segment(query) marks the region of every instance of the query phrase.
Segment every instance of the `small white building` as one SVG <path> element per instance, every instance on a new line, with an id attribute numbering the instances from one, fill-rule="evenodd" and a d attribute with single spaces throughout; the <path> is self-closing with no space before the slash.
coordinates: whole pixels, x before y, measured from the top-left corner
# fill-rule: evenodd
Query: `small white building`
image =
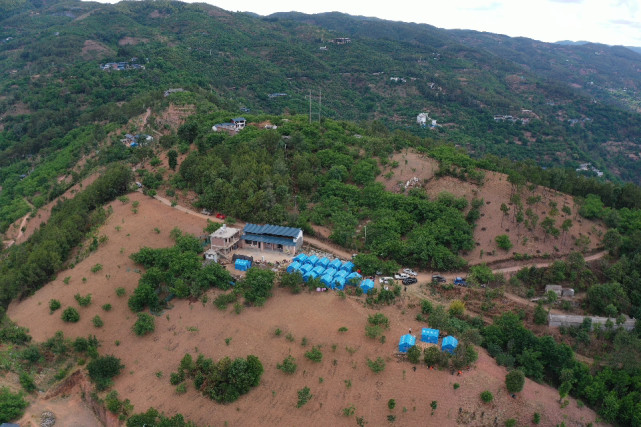
<path id="1" fill-rule="evenodd" d="M 429 113 L 427 113 L 423 112 L 423 113 L 418 114 L 417 119 L 417 124 L 423 127 L 425 127 L 429 118 Z"/>

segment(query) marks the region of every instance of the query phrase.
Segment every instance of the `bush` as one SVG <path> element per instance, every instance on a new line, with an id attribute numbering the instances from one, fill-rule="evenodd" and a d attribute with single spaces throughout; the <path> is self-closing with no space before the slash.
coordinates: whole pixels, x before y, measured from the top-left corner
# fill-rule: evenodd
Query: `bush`
<path id="1" fill-rule="evenodd" d="M 0 422 L 11 421 L 20 418 L 24 413 L 25 408 L 28 406 L 28 402 L 24 400 L 22 393 L 12 393 L 8 387 L 2 387 L 0 390 Z"/>
<path id="2" fill-rule="evenodd" d="M 41 353 L 37 345 L 31 345 L 22 351 L 21 356 L 21 358 L 31 363 L 35 363 L 41 360 Z"/>
<path id="3" fill-rule="evenodd" d="M 29 373 L 25 372 L 21 372 L 19 376 L 19 381 L 23 388 L 27 393 L 31 393 L 37 389 L 36 385 L 33 378 Z"/>
<path id="4" fill-rule="evenodd" d="M 379 326 L 375 326 L 369 325 L 365 327 L 366 331 L 366 336 L 370 338 L 375 339 L 381 336 L 383 329 Z"/>
<path id="5" fill-rule="evenodd" d="M 109 355 L 99 357 L 91 361 L 87 366 L 90 379 L 96 383 L 98 390 L 103 390 L 109 387 L 112 383 L 112 378 L 118 375 L 124 367 L 118 358 Z"/>
<path id="6" fill-rule="evenodd" d="M 153 316 L 149 314 L 145 313 L 138 313 L 138 318 L 134 325 L 133 325 L 132 329 L 135 334 L 139 336 L 143 336 L 155 330 L 155 321 Z"/>
<path id="7" fill-rule="evenodd" d="M 305 387 L 302 389 L 298 390 L 297 395 L 298 393 L 298 397 L 297 408 L 299 408 L 306 404 L 313 396 L 310 391 L 309 387 Z"/>
<path id="8" fill-rule="evenodd" d="M 396 404 L 395 399 L 389 399 L 388 402 L 388 407 L 391 411 L 392 410 L 395 408 Z"/>
<path id="9" fill-rule="evenodd" d="M 315 347 L 314 347 L 309 351 L 305 353 L 305 357 L 312 361 L 317 362 L 317 363 L 322 361 L 323 354 L 318 346 L 317 346 Z"/>
<path id="10" fill-rule="evenodd" d="M 289 355 L 284 359 L 282 364 L 277 364 L 277 368 L 287 374 L 294 374 L 297 368 L 297 364 L 295 363 L 295 359 L 293 356 Z"/>
<path id="11" fill-rule="evenodd" d="M 376 326 L 380 326 L 386 329 L 389 329 L 389 320 L 384 314 L 380 313 L 376 313 L 376 314 L 368 316 L 368 324 Z"/>
<path id="12" fill-rule="evenodd" d="M 99 328 L 103 326 L 104 324 L 104 323 L 100 317 L 101 316 L 95 315 L 92 320 L 93 324 L 96 328 Z"/>
<path id="13" fill-rule="evenodd" d="M 91 298 L 92 300 L 91 294 L 89 294 L 83 297 L 78 293 L 74 295 L 74 297 L 80 306 L 83 307 L 89 306 L 91 303 Z"/>
<path id="14" fill-rule="evenodd" d="M 385 368 L 386 364 L 384 359 L 380 357 L 377 357 L 377 359 L 373 361 L 368 358 L 367 363 L 371 370 L 376 373 L 382 372 Z"/>
<path id="15" fill-rule="evenodd" d="M 170 376 L 170 384 L 173 385 L 177 385 L 184 381 L 185 379 L 185 374 L 183 370 L 179 370 L 181 371 L 171 373 Z"/>
<path id="16" fill-rule="evenodd" d="M 481 392 L 480 396 L 481 400 L 485 403 L 489 403 L 493 401 L 493 395 L 491 392 L 486 390 L 486 391 Z"/>
<path id="17" fill-rule="evenodd" d="M 543 305 L 539 303 L 535 309 L 534 314 L 534 323 L 538 325 L 543 325 L 547 324 L 547 320 L 548 314 Z"/>
<path id="18" fill-rule="evenodd" d="M 522 391 L 524 386 L 525 381 L 525 377 L 524 373 L 520 370 L 513 370 L 506 375 L 505 382 L 508 393 L 516 393 Z"/>
<path id="19" fill-rule="evenodd" d="M 452 301 L 449 307 L 449 315 L 459 317 L 463 315 L 465 311 L 465 305 L 463 301 L 457 299 Z"/>
<path id="20" fill-rule="evenodd" d="M 125 296 L 126 292 L 125 288 L 123 287 L 117 287 L 115 291 L 117 296 L 121 297 L 124 296 Z"/>
<path id="21" fill-rule="evenodd" d="M 102 309 L 105 311 L 110 311 L 112 309 L 112 305 L 108 303 L 102 306 Z"/>
<path id="22" fill-rule="evenodd" d="M 432 303 L 428 300 L 423 299 L 422 301 L 421 299 L 421 313 L 425 315 L 429 315 L 432 312 L 433 308 Z"/>
<path id="23" fill-rule="evenodd" d="M 67 307 L 63 312 L 61 317 L 64 322 L 72 323 L 76 323 L 80 320 L 80 316 L 78 312 L 75 308 L 71 307 Z"/>
<path id="24" fill-rule="evenodd" d="M 51 299 L 49 302 L 49 304 L 50 314 L 51 314 L 57 310 L 60 309 L 61 305 L 60 301 L 55 299 Z"/>
<path id="25" fill-rule="evenodd" d="M 508 235 L 504 234 L 498 236 L 496 236 L 495 240 L 497 244 L 498 247 L 506 251 L 509 251 L 513 246 L 512 242 L 510 240 Z"/>
<path id="26" fill-rule="evenodd" d="M 421 354 L 421 352 L 420 348 L 415 345 L 414 345 L 407 351 L 408 358 L 410 362 L 415 364 L 419 362 Z"/>

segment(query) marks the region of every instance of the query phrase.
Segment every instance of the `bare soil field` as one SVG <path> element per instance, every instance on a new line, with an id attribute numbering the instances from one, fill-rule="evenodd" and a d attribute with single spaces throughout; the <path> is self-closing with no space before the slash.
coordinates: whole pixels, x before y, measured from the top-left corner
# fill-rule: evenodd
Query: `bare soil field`
<path id="1" fill-rule="evenodd" d="M 515 206 L 509 201 L 513 191 L 506 175 L 488 171 L 482 186 L 447 176 L 439 178 L 434 175 L 439 168 L 436 160 L 410 150 L 393 155 L 392 162 L 397 162 L 399 166 L 390 170 L 395 174 L 388 180 L 383 176 L 389 169 L 385 169 L 376 180 L 383 183 L 389 191 L 400 192 L 402 186 L 409 184 L 408 188 L 417 187 L 424 188 L 430 197 L 435 198 L 442 192 L 447 192 L 459 197 L 465 197 L 470 203 L 473 198 L 482 198 L 485 204 L 481 209 L 481 217 L 477 222 L 474 232 L 476 248 L 463 257 L 472 265 L 482 263 L 493 263 L 513 258 L 513 253 L 527 254 L 533 257 L 541 257 L 547 254 L 553 258 L 560 257 L 581 249 L 575 245 L 576 239 L 584 235 L 590 242 L 583 248 L 587 251 L 593 251 L 600 247 L 601 237 L 606 230 L 602 223 L 581 218 L 578 214 L 579 207 L 572 197 L 537 185 L 532 190 L 526 187 L 521 190 L 521 197 L 524 211 L 530 208 L 538 217 L 538 224 L 533 231 L 527 230 L 524 224 L 518 224 L 515 219 Z M 562 222 L 570 218 L 572 225 L 566 233 L 562 231 L 559 237 L 546 236 L 540 225 L 547 215 L 555 219 L 555 225 L 560 231 Z M 498 248 L 495 239 L 497 235 L 507 234 L 514 246 L 508 252 Z M 504 202 L 509 208 L 508 216 L 504 215 L 500 208 Z M 551 203 L 556 203 L 558 213 L 551 215 Z M 570 215 L 561 211 L 564 205 L 570 209 Z"/>
<path id="2" fill-rule="evenodd" d="M 135 405 L 135 413 L 153 406 L 168 414 L 181 413 L 199 425 L 354 425 L 356 416 L 362 417 L 370 425 L 388 425 L 387 415 L 395 415 L 397 425 L 502 425 L 506 419 L 515 418 L 522 425 L 529 424 L 535 411 L 542 414 L 541 425 L 555 425 L 564 422 L 568 426 L 581 426 L 596 420 L 594 412 L 585 407 L 579 408 L 573 399 L 565 409 L 559 407 L 557 390 L 527 380 L 523 393 L 512 399 L 504 389 L 505 368 L 499 366 L 479 347 L 479 362 L 459 377 L 444 371 L 432 371 L 421 365 L 414 371 L 411 364 L 396 357 L 398 338 L 410 328 L 417 332 L 421 326 L 415 319 L 419 309 L 408 297 L 380 310 L 391 320 L 384 344 L 366 337 L 364 331 L 368 316 L 376 311 L 364 306 L 362 298 L 350 297 L 343 299 L 332 292 L 292 295 L 278 288 L 263 307 L 246 307 L 240 314 L 216 309 L 210 302 L 218 291 L 210 291 L 209 302 L 173 300 L 173 307 L 156 318 L 156 332 L 142 338 L 134 335 L 131 329 L 136 316 L 127 308 L 127 297 L 116 297 L 115 288 L 124 287 L 130 296 L 140 277 L 140 266 L 134 265 L 128 256 L 143 246 L 164 247 L 173 245 L 168 232 L 175 227 L 198 236 L 206 224 L 205 219 L 171 207 L 139 193 L 132 193 L 129 203 L 112 202 L 113 212 L 99 232 L 109 240 L 72 269 L 60 272 L 58 278 L 25 300 L 11 304 L 8 316 L 20 325 L 28 327 L 35 341 L 44 341 L 60 329 L 70 338 L 95 334 L 101 342 L 100 353 L 118 356 L 126 367 L 115 382 L 114 388 Z M 210 358 L 258 356 L 265 369 L 260 385 L 232 404 L 221 405 L 201 396 L 190 383 L 187 393 L 178 395 L 168 381 L 185 353 L 195 355 L 199 352 Z M 63 307 L 75 306 L 82 316 L 77 324 L 66 324 L 60 318 L 61 309 L 50 316 L 47 304 L 52 297 L 60 300 Z M 298 370 L 290 377 L 275 368 L 289 353 L 297 359 Z M 312 399 L 301 408 L 296 408 L 297 391 L 306 386 L 311 389 Z M 375 375 L 367 365 L 367 361 L 378 357 L 386 360 L 386 370 Z M 303 354 L 316 345 L 321 346 L 323 361 L 318 363 L 307 360 Z M 52 409 L 61 420 L 79 407 L 66 403 Z M 80 308 L 72 296 L 92 294 L 92 305 Z M 490 390 L 496 398 L 492 404 L 481 404 L 479 392 Z M 90 320 L 97 314 L 104 320 L 103 328 L 95 328 Z M 343 416 L 343 408 L 355 407 L 355 416 Z M 388 399 L 395 399 L 397 404 L 392 412 L 387 407 Z M 43 403 L 39 400 L 32 405 L 37 415 Z M 138 213 L 132 213 L 132 201 L 139 201 Z M 114 308 L 106 313 L 100 307 L 108 302 Z M 93 274 L 90 269 L 100 263 L 103 269 Z M 431 416 L 431 401 L 437 401 L 437 408 Z M 279 336 L 274 335 L 277 328 L 284 332 Z M 461 387 L 454 391 L 453 383 L 459 383 Z M 304 337 L 309 341 L 306 346 L 301 345 Z M 344 325 L 348 332 L 337 332 Z M 72 398 L 81 399 L 77 390 Z"/>

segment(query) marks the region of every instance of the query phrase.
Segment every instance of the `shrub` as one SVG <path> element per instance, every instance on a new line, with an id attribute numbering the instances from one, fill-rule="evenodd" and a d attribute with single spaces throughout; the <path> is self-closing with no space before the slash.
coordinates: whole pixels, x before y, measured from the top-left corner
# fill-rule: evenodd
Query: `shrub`
<path id="1" fill-rule="evenodd" d="M 187 391 L 187 384 L 183 382 L 176 387 L 176 393 L 180 395 L 183 394 L 185 394 Z"/>
<path id="2" fill-rule="evenodd" d="M 91 271 L 92 273 L 96 273 L 102 270 L 103 266 L 102 265 L 98 263 L 91 267 Z"/>
<path id="3" fill-rule="evenodd" d="M 431 313 L 433 308 L 432 303 L 428 300 L 423 299 L 422 301 L 421 299 L 421 313 L 425 315 L 427 315 Z"/>
<path id="4" fill-rule="evenodd" d="M 367 360 L 368 365 L 373 372 L 377 373 L 382 372 L 385 368 L 386 364 L 384 359 L 380 357 L 377 357 L 377 359 L 373 361 L 368 358 L 368 362 Z"/>
<path id="5" fill-rule="evenodd" d="M 8 387 L 2 387 L 0 390 L 0 420 L 4 422 L 14 420 L 20 418 L 24 413 L 25 408 L 28 406 L 28 402 L 24 400 L 22 393 L 12 393 Z"/>
<path id="6" fill-rule="evenodd" d="M 277 364 L 277 368 L 287 374 L 294 374 L 297 368 L 297 364 L 295 362 L 295 358 L 290 355 L 289 355 L 284 359 L 282 364 Z"/>
<path id="7" fill-rule="evenodd" d="M 517 423 L 516 419 L 512 418 L 511 418 L 505 421 L 505 427 L 516 427 Z"/>
<path id="8" fill-rule="evenodd" d="M 356 408 L 353 404 L 348 407 L 344 408 L 343 409 L 343 416 L 349 417 L 353 415 L 354 415 Z"/>
<path id="9" fill-rule="evenodd" d="M 542 304 L 539 303 L 535 309 L 534 314 L 534 323 L 538 325 L 542 325 L 547 324 L 547 319 L 548 315 L 546 310 L 545 309 Z"/>
<path id="10" fill-rule="evenodd" d="M 387 404 L 389 409 L 389 410 L 393 410 L 395 408 L 396 404 L 395 399 L 389 399 Z"/>
<path id="11" fill-rule="evenodd" d="M 366 336 L 370 338 L 375 339 L 379 337 L 382 333 L 382 328 L 379 326 L 373 325 L 369 325 L 365 327 L 366 331 Z"/>
<path id="12" fill-rule="evenodd" d="M 50 314 L 51 314 L 57 310 L 60 309 L 61 305 L 60 301 L 55 299 L 51 299 L 49 302 L 49 304 Z"/>
<path id="13" fill-rule="evenodd" d="M 384 314 L 380 313 L 376 313 L 376 314 L 368 316 L 368 324 L 376 326 L 380 326 L 386 329 L 389 329 L 389 320 Z"/>
<path id="14" fill-rule="evenodd" d="M 486 391 L 481 392 L 480 396 L 481 400 L 485 403 L 489 403 L 493 401 L 493 395 L 490 391 L 484 390 Z"/>
<path id="15" fill-rule="evenodd" d="M 509 251 L 513 246 L 512 242 L 510 240 L 508 235 L 504 234 L 498 236 L 496 236 L 495 240 L 497 244 L 498 247 L 506 251 Z"/>
<path id="16" fill-rule="evenodd" d="M 112 305 L 108 303 L 102 306 L 102 309 L 105 311 L 110 311 L 112 309 Z"/>
<path id="17" fill-rule="evenodd" d="M 459 317 L 463 315 L 465 310 L 465 305 L 463 301 L 457 299 L 452 301 L 449 307 L 449 315 Z"/>
<path id="18" fill-rule="evenodd" d="M 104 324 L 103 320 L 100 318 L 101 317 L 97 315 L 93 317 L 92 322 L 95 327 L 98 328 L 102 327 Z"/>
<path id="19" fill-rule="evenodd" d="M 505 380 L 506 388 L 509 393 L 516 393 L 522 391 L 525 383 L 525 377 L 524 373 L 520 370 L 514 370 L 507 373 Z"/>
<path id="20" fill-rule="evenodd" d="M 31 345 L 23 350 L 21 354 L 21 358 L 31 363 L 35 363 L 39 361 L 41 358 L 41 353 L 37 345 Z"/>
<path id="21" fill-rule="evenodd" d="M 80 320 L 80 316 L 78 312 L 75 308 L 71 307 L 67 307 L 63 312 L 61 317 L 64 322 L 75 323 L 79 321 Z"/>
<path id="22" fill-rule="evenodd" d="M 410 362 L 415 364 L 419 362 L 421 354 L 421 350 L 418 346 L 414 345 L 407 351 L 408 359 Z"/>
<path id="23" fill-rule="evenodd" d="M 541 415 L 538 413 L 534 413 L 533 416 L 532 423 L 536 425 L 538 425 L 540 423 L 541 419 Z"/>
<path id="24" fill-rule="evenodd" d="M 460 384 L 458 383 L 454 383 L 453 385 L 453 389 L 455 390 L 459 388 L 460 388 Z"/>
<path id="25" fill-rule="evenodd" d="M 96 383 L 98 390 L 104 390 L 112 384 L 112 378 L 118 375 L 124 367 L 118 358 L 110 355 L 106 356 L 102 356 L 95 359 L 88 363 L 87 367 L 90 379 Z"/>
<path id="26" fill-rule="evenodd" d="M 115 291 L 117 296 L 121 297 L 124 296 L 125 296 L 126 292 L 125 288 L 123 287 L 117 287 Z"/>
<path id="27" fill-rule="evenodd" d="M 30 393 L 36 390 L 36 385 L 33 378 L 29 373 L 25 372 L 21 372 L 19 376 L 19 381 L 23 388 L 27 393 Z"/>
<path id="28" fill-rule="evenodd" d="M 145 313 L 138 313 L 138 318 L 132 328 L 135 334 L 139 336 L 143 336 L 155 330 L 155 321 L 152 315 Z"/>
<path id="29" fill-rule="evenodd" d="M 183 370 L 179 370 L 181 371 L 171 373 L 170 376 L 170 384 L 174 385 L 178 385 L 179 384 L 185 380 L 185 374 Z"/>
<path id="30" fill-rule="evenodd" d="M 316 362 L 318 363 L 322 361 L 323 354 L 318 346 L 315 346 L 309 351 L 305 353 L 305 357 L 312 361 Z"/>
<path id="31" fill-rule="evenodd" d="M 313 396 L 310 391 L 309 387 L 305 387 L 302 389 L 298 390 L 297 395 L 298 393 L 298 397 L 297 408 L 299 408 L 306 404 Z"/>
<path id="32" fill-rule="evenodd" d="M 348 328 L 346 327 L 341 327 L 337 330 L 340 332 L 347 332 L 348 330 Z"/>
<path id="33" fill-rule="evenodd" d="M 80 306 L 83 307 L 89 306 L 91 304 L 91 300 L 92 298 L 90 293 L 83 297 L 78 293 L 74 295 L 74 297 Z"/>

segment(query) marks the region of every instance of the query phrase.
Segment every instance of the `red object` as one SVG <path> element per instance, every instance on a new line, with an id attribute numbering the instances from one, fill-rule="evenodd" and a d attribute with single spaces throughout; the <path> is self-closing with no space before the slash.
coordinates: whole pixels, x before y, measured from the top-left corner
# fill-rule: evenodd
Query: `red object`
<path id="1" fill-rule="evenodd" d="M 361 271 L 359 268 L 357 271 L 360 275 Z"/>
<path id="2" fill-rule="evenodd" d="M 216 218 L 223 219 L 227 218 L 225 217 L 227 216 L 221 213 L 217 213 L 216 216 Z"/>

